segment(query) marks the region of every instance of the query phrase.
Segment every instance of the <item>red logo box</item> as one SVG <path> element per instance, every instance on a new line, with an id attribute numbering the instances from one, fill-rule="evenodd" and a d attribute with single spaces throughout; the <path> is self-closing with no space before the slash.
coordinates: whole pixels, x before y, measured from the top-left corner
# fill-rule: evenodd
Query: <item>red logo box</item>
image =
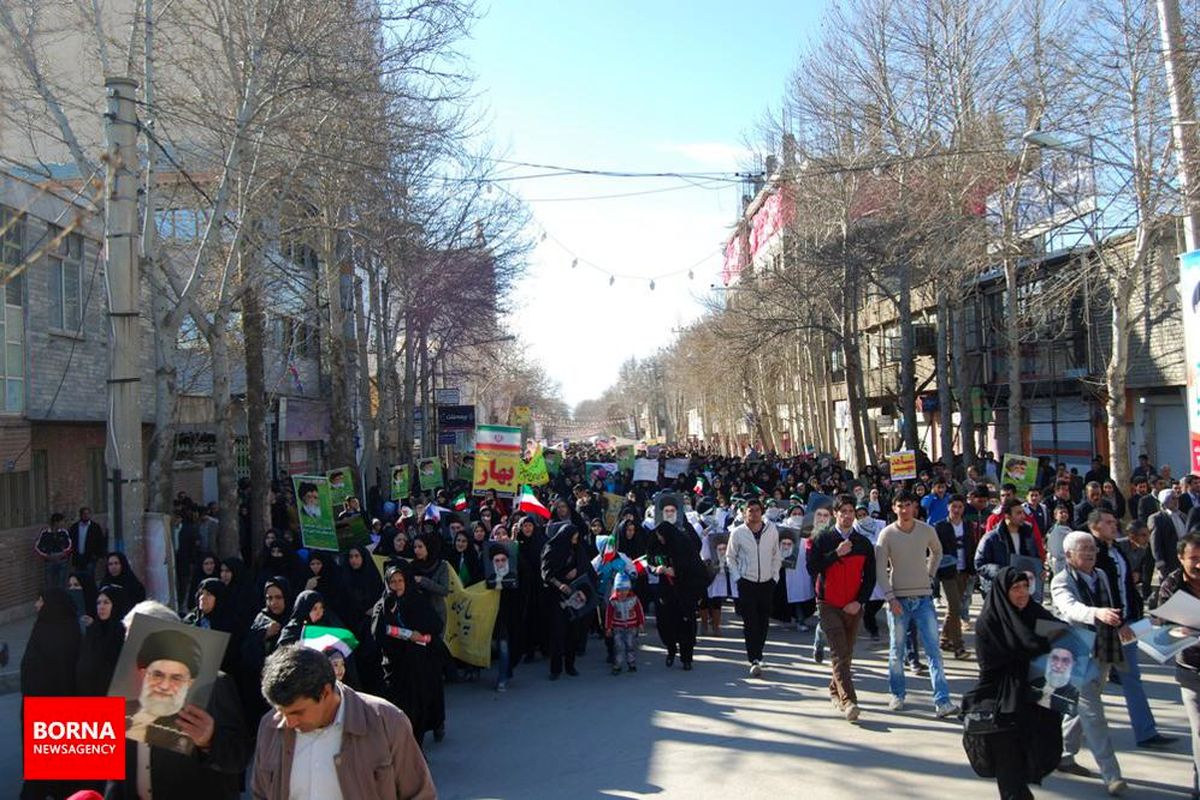
<path id="1" fill-rule="evenodd" d="M 120 697 L 25 697 L 23 710 L 24 776 L 25 780 L 119 780 L 125 777 L 125 700 Z"/>

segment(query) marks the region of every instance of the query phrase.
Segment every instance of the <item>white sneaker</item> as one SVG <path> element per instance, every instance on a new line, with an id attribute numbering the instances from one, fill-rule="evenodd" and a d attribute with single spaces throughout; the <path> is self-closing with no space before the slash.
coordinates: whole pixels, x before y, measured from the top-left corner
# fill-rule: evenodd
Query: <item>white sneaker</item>
<path id="1" fill-rule="evenodd" d="M 1127 789 L 1127 782 L 1123 779 L 1119 778 L 1108 782 L 1106 786 L 1107 793 L 1111 796 L 1116 796 L 1121 794 Z"/>
<path id="2" fill-rule="evenodd" d="M 958 705 L 951 702 L 946 702 L 935 707 L 936 718 L 943 719 L 959 715 L 961 711 Z"/>
<path id="3" fill-rule="evenodd" d="M 751 664 L 749 669 L 749 673 L 751 677 L 758 677 L 762 675 L 762 670 L 761 663 L 756 661 Z"/>
<path id="4" fill-rule="evenodd" d="M 905 702 L 904 698 L 893 695 L 889 699 L 888 708 L 891 711 L 899 711 L 903 710 L 905 706 Z"/>
<path id="5" fill-rule="evenodd" d="M 860 710 L 857 704 L 853 703 L 847 703 L 843 710 L 846 720 L 853 722 L 859 718 Z"/>

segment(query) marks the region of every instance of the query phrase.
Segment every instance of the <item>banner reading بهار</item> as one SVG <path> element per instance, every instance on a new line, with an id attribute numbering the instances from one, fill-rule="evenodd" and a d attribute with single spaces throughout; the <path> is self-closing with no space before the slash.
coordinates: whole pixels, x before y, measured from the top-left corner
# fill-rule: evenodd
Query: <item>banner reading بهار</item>
<path id="1" fill-rule="evenodd" d="M 519 488 L 518 483 L 521 465 L 521 428 L 512 426 L 481 425 L 476 427 L 476 454 L 474 468 L 473 493 L 478 495 L 494 489 L 499 496 L 515 496 Z"/>
<path id="2" fill-rule="evenodd" d="M 1200 250 L 1194 250 L 1180 255 L 1180 294 L 1182 303 L 1182 319 L 1185 343 L 1186 381 L 1191 472 L 1200 472 Z"/>

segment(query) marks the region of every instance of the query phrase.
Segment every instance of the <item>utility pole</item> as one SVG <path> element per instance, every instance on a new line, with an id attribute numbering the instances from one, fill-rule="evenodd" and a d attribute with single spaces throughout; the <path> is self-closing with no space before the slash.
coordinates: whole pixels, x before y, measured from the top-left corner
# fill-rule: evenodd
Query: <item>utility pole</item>
<path id="1" fill-rule="evenodd" d="M 1188 56 L 1184 47 L 1178 0 L 1158 0 L 1160 31 L 1163 46 L 1165 72 L 1168 85 L 1173 121 L 1174 142 L 1179 166 L 1179 182 L 1183 197 L 1183 222 L 1186 251 L 1200 250 L 1200 126 L 1197 121 L 1190 71 L 1187 65 Z"/>
<path id="2" fill-rule="evenodd" d="M 132 555 L 133 564 L 143 563 L 142 519 L 144 507 L 141 384 L 142 371 L 139 262 L 137 256 L 137 186 L 138 182 L 137 129 L 134 98 L 137 82 L 127 77 L 107 77 L 105 217 L 106 283 L 109 326 L 109 362 L 106 466 L 112 485 L 111 524 L 117 549 Z"/>

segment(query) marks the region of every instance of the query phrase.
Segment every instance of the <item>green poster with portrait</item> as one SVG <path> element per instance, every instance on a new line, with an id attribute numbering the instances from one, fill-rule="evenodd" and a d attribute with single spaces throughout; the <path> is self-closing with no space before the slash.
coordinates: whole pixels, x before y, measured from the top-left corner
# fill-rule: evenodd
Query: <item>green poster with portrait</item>
<path id="1" fill-rule="evenodd" d="M 635 448 L 631 445 L 624 445 L 617 448 L 617 461 L 619 468 L 622 472 L 632 472 L 634 468 L 636 455 Z"/>
<path id="2" fill-rule="evenodd" d="M 475 455 L 472 453 L 464 453 L 461 457 L 458 467 L 457 474 L 457 479 L 468 483 L 473 482 L 475 462 Z"/>
<path id="3" fill-rule="evenodd" d="M 339 547 L 328 478 L 325 476 L 293 475 L 293 485 L 296 497 L 297 510 L 301 528 L 302 543 L 306 548 L 337 551 Z"/>
<path id="4" fill-rule="evenodd" d="M 327 472 L 326 476 L 329 482 L 330 501 L 336 517 L 344 508 L 346 498 L 355 495 L 354 479 L 353 472 L 350 468 L 337 468 Z"/>
<path id="5" fill-rule="evenodd" d="M 557 476 L 559 473 L 563 456 L 561 451 L 548 448 L 543 451 L 545 464 L 548 472 L 551 476 Z"/>
<path id="6" fill-rule="evenodd" d="M 411 470 L 408 464 L 393 466 L 391 470 L 391 499 L 398 503 L 409 497 L 411 493 Z"/>
<path id="7" fill-rule="evenodd" d="M 1001 471 L 1001 483 L 1011 483 L 1015 485 L 1019 497 L 1024 497 L 1028 491 L 1036 485 L 1038 476 L 1038 459 L 1034 457 L 1010 454 L 1004 454 Z"/>
<path id="8" fill-rule="evenodd" d="M 445 487 L 442 467 L 440 459 L 436 458 L 426 458 L 418 460 L 418 472 L 420 488 L 425 491 L 432 490 Z"/>

